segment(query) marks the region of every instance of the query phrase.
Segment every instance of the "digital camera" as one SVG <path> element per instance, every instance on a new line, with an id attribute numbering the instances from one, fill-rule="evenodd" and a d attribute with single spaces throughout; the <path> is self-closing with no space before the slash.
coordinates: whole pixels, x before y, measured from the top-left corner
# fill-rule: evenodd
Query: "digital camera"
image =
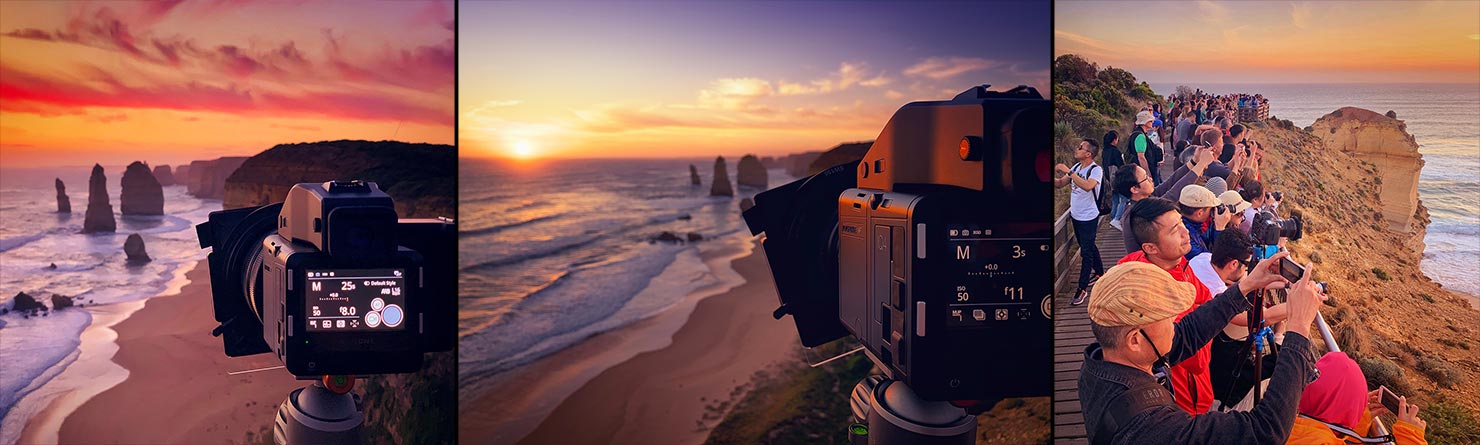
<path id="1" fill-rule="evenodd" d="M 981 400 L 1050 395 L 1052 369 L 1051 284 L 1051 105 L 1033 88 L 1022 86 L 1006 91 L 989 91 L 985 85 L 967 90 L 951 100 L 909 103 L 895 113 L 863 158 L 758 194 L 744 217 L 752 234 L 766 233 L 763 242 L 781 303 L 774 317 L 792 315 L 804 346 L 817 346 L 852 334 L 863 343 L 866 353 L 890 378 L 903 381 L 925 400 Z"/>
<path id="2" fill-rule="evenodd" d="M 282 203 L 214 212 L 196 229 L 202 248 L 208 248 L 215 318 L 220 324 L 212 333 L 222 337 L 226 355 L 234 357 L 273 352 L 291 374 L 306 379 L 327 375 L 365 375 L 415 372 L 421 368 L 423 352 L 451 351 L 456 336 L 455 224 L 449 219 L 399 219 L 391 198 L 374 183 L 355 180 L 296 184 Z"/>

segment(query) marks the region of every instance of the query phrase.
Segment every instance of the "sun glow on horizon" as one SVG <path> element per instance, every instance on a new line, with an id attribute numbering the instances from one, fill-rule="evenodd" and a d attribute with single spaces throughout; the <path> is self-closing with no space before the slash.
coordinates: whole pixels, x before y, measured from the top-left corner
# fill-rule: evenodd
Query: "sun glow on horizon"
<path id="1" fill-rule="evenodd" d="M 537 151 L 533 143 L 527 140 L 519 140 L 514 143 L 510 153 L 513 158 L 523 160 L 532 159 L 538 155 Z"/>

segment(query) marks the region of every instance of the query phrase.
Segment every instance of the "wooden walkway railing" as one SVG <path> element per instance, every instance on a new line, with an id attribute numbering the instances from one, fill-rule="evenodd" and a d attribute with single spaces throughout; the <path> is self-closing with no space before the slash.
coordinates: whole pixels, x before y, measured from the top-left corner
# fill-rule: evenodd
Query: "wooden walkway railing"
<path id="1" fill-rule="evenodd" d="M 1085 305 L 1070 306 L 1069 302 L 1078 280 L 1081 261 L 1078 254 L 1068 255 L 1068 245 L 1077 245 L 1066 212 L 1055 224 L 1055 263 L 1057 270 L 1054 316 L 1054 390 L 1052 414 L 1054 444 L 1088 444 L 1077 389 L 1084 347 L 1094 342 Z M 1109 226 L 1103 217 L 1098 228 L 1096 241 L 1105 267 L 1110 267 L 1126 254 L 1121 232 Z"/>

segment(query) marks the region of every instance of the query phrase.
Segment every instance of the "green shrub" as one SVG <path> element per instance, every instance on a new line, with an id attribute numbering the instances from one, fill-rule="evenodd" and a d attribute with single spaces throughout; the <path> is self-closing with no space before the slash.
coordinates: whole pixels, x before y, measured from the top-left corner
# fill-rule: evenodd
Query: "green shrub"
<path id="1" fill-rule="evenodd" d="M 1425 433 L 1427 441 L 1432 445 L 1471 445 L 1480 443 L 1480 420 L 1473 411 L 1455 402 L 1442 401 L 1421 409 L 1419 417 L 1427 422 Z"/>
<path id="2" fill-rule="evenodd" d="M 1391 277 L 1381 268 L 1373 268 L 1372 273 L 1379 279 L 1386 281 L 1391 281 Z"/>
<path id="3" fill-rule="evenodd" d="M 1417 370 L 1432 379 L 1443 388 L 1453 388 L 1461 379 L 1461 374 L 1448 363 L 1440 359 L 1433 357 L 1423 357 L 1418 360 L 1417 366 Z"/>
<path id="4" fill-rule="evenodd" d="M 1401 368 L 1395 363 L 1384 357 L 1363 355 L 1355 358 L 1367 380 L 1369 388 L 1375 388 L 1383 385 L 1401 395 L 1407 395 L 1409 386 Z"/>

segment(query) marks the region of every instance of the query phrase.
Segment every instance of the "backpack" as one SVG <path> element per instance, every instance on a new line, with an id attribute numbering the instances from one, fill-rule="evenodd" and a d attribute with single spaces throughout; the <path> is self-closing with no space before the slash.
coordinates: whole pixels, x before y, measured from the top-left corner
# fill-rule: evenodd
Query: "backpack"
<path id="1" fill-rule="evenodd" d="M 1114 175 L 1113 170 L 1102 168 L 1102 177 L 1096 187 L 1095 201 L 1097 205 L 1098 211 L 1100 216 L 1110 215 L 1112 212 L 1114 198 L 1111 187 L 1105 187 L 1105 182 Z M 1113 165 L 1111 168 L 1117 170 Z"/>
<path id="2" fill-rule="evenodd" d="M 1126 165 L 1139 165 L 1139 160 L 1134 149 L 1136 138 L 1143 137 L 1147 140 L 1146 158 L 1150 168 L 1156 168 L 1157 163 L 1163 160 L 1164 155 L 1159 145 L 1146 133 L 1137 130 L 1133 132 L 1127 145 L 1124 157 Z"/>

